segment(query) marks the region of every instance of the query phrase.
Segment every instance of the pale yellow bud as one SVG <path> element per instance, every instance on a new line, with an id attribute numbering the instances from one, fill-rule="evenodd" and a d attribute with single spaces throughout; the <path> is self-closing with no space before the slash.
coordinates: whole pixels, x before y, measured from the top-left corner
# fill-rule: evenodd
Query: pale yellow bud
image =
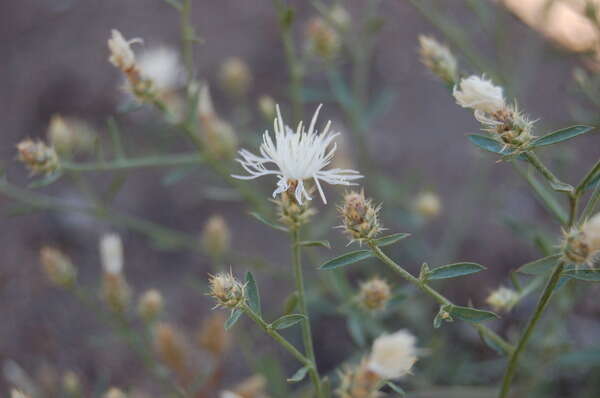
<path id="1" fill-rule="evenodd" d="M 414 203 L 414 206 L 417 213 L 423 217 L 428 219 L 437 217 L 441 211 L 442 207 L 441 201 L 438 195 L 434 193 L 430 192 L 425 192 L 418 195 Z"/>
<path id="2" fill-rule="evenodd" d="M 515 290 L 508 288 L 504 287 L 500 287 L 494 291 L 487 297 L 486 302 L 496 311 L 509 311 L 519 302 L 520 296 Z"/>
<path id="3" fill-rule="evenodd" d="M 81 394 L 81 382 L 79 376 L 75 372 L 71 371 L 64 372 L 62 383 L 64 391 L 71 396 L 75 396 Z"/>
<path id="4" fill-rule="evenodd" d="M 234 157 L 238 147 L 238 138 L 232 126 L 228 123 L 220 118 L 215 112 L 209 90 L 207 85 L 203 85 L 200 90 L 198 105 L 198 113 L 200 125 L 200 138 L 205 148 L 207 155 L 220 160 L 228 160 Z"/>
<path id="5" fill-rule="evenodd" d="M 305 33 L 307 50 L 314 56 L 326 59 L 330 59 L 336 56 L 340 49 L 340 40 L 337 32 L 320 17 L 315 17 L 310 20 Z"/>
<path id="6" fill-rule="evenodd" d="M 345 32 L 349 27 L 352 22 L 351 14 L 340 4 L 336 4 L 330 9 L 329 16 L 337 28 Z"/>
<path id="7" fill-rule="evenodd" d="M 260 95 L 258 102 L 258 108 L 261 114 L 265 119 L 270 122 L 275 119 L 276 111 L 276 105 L 275 101 L 271 96 L 265 95 Z"/>
<path id="8" fill-rule="evenodd" d="M 278 199 L 272 201 L 277 205 L 277 212 L 279 219 L 282 223 L 290 228 L 298 228 L 303 225 L 305 225 L 316 212 L 310 205 L 310 201 L 305 201 L 301 204 L 299 204 L 294 193 L 298 182 L 292 182 L 289 189 L 281 194 Z"/>
<path id="9" fill-rule="evenodd" d="M 230 249 L 231 237 L 229 228 L 224 218 L 218 215 L 210 216 L 203 229 L 202 236 L 202 245 L 205 251 L 212 256 L 217 258 L 223 256 Z"/>
<path id="10" fill-rule="evenodd" d="M 163 311 L 164 303 L 162 294 L 156 289 L 150 289 L 145 292 L 140 298 L 138 302 L 138 313 L 143 320 L 147 322 L 151 322 L 155 320 L 161 313 Z"/>
<path id="11" fill-rule="evenodd" d="M 380 376 L 368 368 L 368 363 L 366 359 L 363 359 L 358 365 L 352 366 L 347 366 L 340 374 L 340 384 L 336 392 L 337 397 L 342 398 L 378 398 L 382 396 L 378 392 L 380 383 L 382 380 Z"/>
<path id="12" fill-rule="evenodd" d="M 50 281 L 57 286 L 66 287 L 73 285 L 76 281 L 77 271 L 69 258 L 57 249 L 49 247 L 43 247 L 40 251 L 40 261 L 47 276 Z"/>
<path id="13" fill-rule="evenodd" d="M 117 388 L 113 387 L 112 386 L 103 396 L 103 398 L 127 398 L 127 395 L 121 390 Z"/>
<path id="14" fill-rule="evenodd" d="M 59 168 L 59 159 L 54 148 L 50 147 L 40 140 L 34 141 L 30 139 L 27 139 L 20 142 L 17 146 L 18 154 L 18 159 L 30 170 L 31 175 L 42 174 L 51 174 Z"/>
<path id="15" fill-rule="evenodd" d="M 361 242 L 371 240 L 383 230 L 378 218 L 378 213 L 381 206 L 373 206 L 371 200 L 365 198 L 364 191 L 358 192 L 353 191 L 348 193 L 344 196 L 344 203 L 338 209 L 342 219 L 344 231 L 352 241 L 357 241 Z"/>
<path id="16" fill-rule="evenodd" d="M 87 123 L 82 120 L 75 118 L 66 118 L 57 114 L 52 116 L 47 132 L 47 136 L 50 143 L 56 150 L 59 154 L 67 154 L 73 152 L 84 152 L 92 150 L 95 138 L 95 132 Z"/>
<path id="17" fill-rule="evenodd" d="M 230 57 L 222 64 L 219 73 L 220 81 L 223 88 L 229 95 L 236 97 L 244 97 L 248 92 L 252 82 L 252 74 L 250 68 L 244 60 L 238 57 Z"/>
<path id="18" fill-rule="evenodd" d="M 375 277 L 361 284 L 358 299 L 361 306 L 370 311 L 382 311 L 391 297 L 391 291 L 390 287 L 386 281 L 377 277 Z"/>
<path id="19" fill-rule="evenodd" d="M 229 308 L 236 308 L 244 304 L 245 300 L 245 286 L 236 279 L 231 272 L 229 273 L 219 273 L 216 275 L 211 275 L 209 279 L 210 292 L 209 294 L 217 300 L 217 307 L 221 306 Z"/>
<path id="20" fill-rule="evenodd" d="M 106 304 L 112 311 L 119 312 L 124 312 L 127 308 L 131 300 L 131 292 L 130 288 L 122 274 L 118 274 L 104 273 L 102 287 L 102 296 Z"/>

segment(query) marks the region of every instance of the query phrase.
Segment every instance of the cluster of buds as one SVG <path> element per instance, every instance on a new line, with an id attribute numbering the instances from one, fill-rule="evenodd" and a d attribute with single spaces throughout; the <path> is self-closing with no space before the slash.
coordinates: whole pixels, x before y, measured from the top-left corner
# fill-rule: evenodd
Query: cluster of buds
<path id="1" fill-rule="evenodd" d="M 294 193 L 298 184 L 297 181 L 290 181 L 288 190 L 282 192 L 278 199 L 273 200 L 277 208 L 277 214 L 280 221 L 282 223 L 291 229 L 296 229 L 303 225 L 305 225 L 316 212 L 310 205 L 309 201 L 300 204 L 297 199 Z"/>
<path id="2" fill-rule="evenodd" d="M 369 311 L 380 311 L 384 309 L 391 297 L 391 290 L 389 285 L 385 280 L 375 277 L 361 284 L 358 299 L 359 304 L 365 309 Z"/>
<path id="3" fill-rule="evenodd" d="M 22 141 L 17 145 L 18 155 L 18 160 L 22 162 L 30 171 L 31 175 L 44 174 L 50 174 L 56 171 L 60 166 L 59 159 L 54 147 L 48 145 L 40 140 L 35 140 L 27 139 Z"/>
<path id="4" fill-rule="evenodd" d="M 127 394 L 120 389 L 115 387 L 111 387 L 103 396 L 103 398 L 127 398 Z"/>
<path id="5" fill-rule="evenodd" d="M 202 247 L 209 255 L 216 259 L 220 258 L 230 249 L 231 239 L 231 234 L 228 226 L 224 218 L 218 215 L 214 215 L 209 218 L 204 227 L 201 235 Z"/>
<path id="6" fill-rule="evenodd" d="M 45 273 L 50 281 L 57 286 L 64 287 L 72 286 L 76 282 L 77 271 L 68 257 L 57 249 L 50 247 L 43 247 L 40 252 L 40 261 L 43 267 Z"/>
<path id="7" fill-rule="evenodd" d="M 143 320 L 149 323 L 155 321 L 163 311 L 164 303 L 163 296 L 158 290 L 154 289 L 150 289 L 145 292 L 140 298 L 138 302 L 138 313 Z"/>
<path id="8" fill-rule="evenodd" d="M 458 71 L 456 59 L 448 47 L 440 43 L 435 38 L 428 36 L 422 35 L 418 37 L 420 46 L 419 51 L 422 63 L 434 74 L 444 81 L 447 84 L 452 87 L 458 81 Z"/>
<path id="9" fill-rule="evenodd" d="M 534 122 L 528 119 L 523 113 L 519 111 L 516 105 L 507 105 L 503 93 L 502 87 L 496 86 L 484 77 L 471 76 L 461 80 L 459 84 L 454 87 L 453 95 L 460 106 L 473 109 L 475 117 L 483 126 L 483 130 L 487 132 L 495 139 L 506 147 L 518 152 L 526 150 L 531 141 L 535 138 L 532 132 Z"/>
<path id="10" fill-rule="evenodd" d="M 47 132 L 47 136 L 50 143 L 55 150 L 62 155 L 80 152 L 88 152 L 93 148 L 95 137 L 95 133 L 92 127 L 82 120 L 70 117 L 66 117 L 56 114 L 51 118 Z"/>
<path id="11" fill-rule="evenodd" d="M 100 242 L 100 251 L 103 270 L 103 282 L 102 291 L 103 297 L 108 307 L 115 312 L 121 312 L 125 310 L 130 302 L 131 292 L 122 272 L 123 268 L 123 249 L 122 242 L 119 236 L 115 234 L 108 234 L 103 236 Z"/>
<path id="12" fill-rule="evenodd" d="M 245 285 L 236 279 L 231 272 L 227 273 L 222 272 L 215 275 L 211 275 L 209 279 L 210 292 L 209 295 L 215 298 L 217 302 L 216 307 L 224 307 L 233 309 L 242 306 L 245 302 Z"/>
<path id="13" fill-rule="evenodd" d="M 341 226 L 352 242 L 353 241 L 363 242 L 371 240 L 379 234 L 383 229 L 378 217 L 378 213 L 381 207 L 380 205 L 374 206 L 370 199 L 365 199 L 364 191 L 358 192 L 353 191 L 348 193 L 344 196 L 344 202 L 338 209 L 342 219 L 343 225 Z"/>
<path id="14" fill-rule="evenodd" d="M 572 228 L 570 231 L 565 232 L 562 248 L 562 250 L 565 261 L 579 265 L 586 265 L 592 268 L 600 267 L 600 212 L 580 226 Z"/>
<path id="15" fill-rule="evenodd" d="M 216 312 L 203 321 L 202 327 L 200 329 L 197 336 L 198 345 L 212 354 L 214 358 L 220 358 L 229 348 L 231 344 L 230 335 L 226 333 L 224 327 L 227 317 L 223 312 Z"/>
<path id="16" fill-rule="evenodd" d="M 437 217 L 440 213 L 442 209 L 442 204 L 439 196 L 432 192 L 424 192 L 419 194 L 416 198 L 414 202 L 414 208 L 417 213 L 425 219 L 429 219 Z"/>
<path id="17" fill-rule="evenodd" d="M 187 343 L 184 337 L 173 325 L 166 323 L 158 323 L 153 330 L 153 341 L 156 353 L 162 362 L 171 370 L 180 376 L 184 380 L 190 377 L 191 373 L 188 364 L 188 359 L 186 353 L 188 348 Z"/>
<path id="18" fill-rule="evenodd" d="M 250 377 L 245 380 L 237 386 L 232 390 L 228 390 L 220 392 L 219 398 L 267 398 L 266 389 L 267 381 L 264 376 L 256 374 Z"/>
<path id="19" fill-rule="evenodd" d="M 200 125 L 200 138 L 207 154 L 215 159 L 224 160 L 232 159 L 235 155 L 238 145 L 238 139 L 232 126 L 217 115 L 214 109 L 209 89 L 207 85 L 203 85 L 200 89 L 198 101 L 198 114 Z"/>
<path id="20" fill-rule="evenodd" d="M 230 57 L 222 64 L 219 72 L 219 76 L 222 87 L 230 96 L 239 98 L 247 95 L 252 83 L 252 74 L 249 67 L 245 61 L 238 57 Z"/>
<path id="21" fill-rule="evenodd" d="M 509 311 L 518 303 L 520 299 L 520 295 L 515 290 L 508 288 L 504 287 L 500 287 L 495 290 L 487 297 L 486 302 L 496 311 Z"/>
<path id="22" fill-rule="evenodd" d="M 306 40 L 306 50 L 312 55 L 327 60 L 334 58 L 339 52 L 341 45 L 341 41 L 337 32 L 321 17 L 313 17 L 308 23 L 305 34 Z"/>

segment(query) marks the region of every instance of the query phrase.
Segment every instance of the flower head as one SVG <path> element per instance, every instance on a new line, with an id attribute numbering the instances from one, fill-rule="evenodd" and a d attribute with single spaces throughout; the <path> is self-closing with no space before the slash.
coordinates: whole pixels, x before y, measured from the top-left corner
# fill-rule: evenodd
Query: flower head
<path id="1" fill-rule="evenodd" d="M 598 213 L 584 223 L 580 227 L 575 227 L 565 233 L 563 244 L 563 253 L 565 260 L 576 265 L 585 264 L 593 268 L 600 267 L 600 213 Z"/>
<path id="2" fill-rule="evenodd" d="M 506 106 L 502 87 L 496 86 L 489 80 L 484 77 L 472 76 L 462 79 L 458 85 L 454 87 L 453 94 L 458 104 L 463 107 L 473 109 L 476 111 L 487 113 L 493 113 L 504 109 Z"/>
<path id="3" fill-rule="evenodd" d="M 164 302 L 162 294 L 158 290 L 154 289 L 150 289 L 143 293 L 138 302 L 138 313 L 146 322 L 150 322 L 154 320 L 159 316 L 162 311 L 164 306 Z"/>
<path id="4" fill-rule="evenodd" d="M 458 77 L 457 63 L 456 59 L 448 47 L 445 46 L 432 37 L 423 35 L 419 35 L 419 42 L 420 46 L 419 50 L 422 63 L 433 73 L 449 84 L 454 84 Z"/>
<path id="5" fill-rule="evenodd" d="M 121 239 L 118 234 L 107 234 L 103 236 L 100 242 L 100 251 L 103 269 L 107 273 L 117 275 L 121 274 L 123 266 L 123 248 Z"/>
<path id="6" fill-rule="evenodd" d="M 71 286 L 76 280 L 77 271 L 68 257 L 57 249 L 50 247 L 43 247 L 40 251 L 40 261 L 49 280 L 57 286 Z"/>
<path id="7" fill-rule="evenodd" d="M 344 202 L 338 208 L 343 224 L 340 228 L 344 228 L 344 233 L 350 238 L 351 242 L 356 241 L 361 242 L 370 240 L 379 234 L 383 229 L 378 216 L 381 205 L 373 206 L 371 199 L 366 199 L 363 191 L 359 192 L 351 191 L 344 196 Z"/>
<path id="8" fill-rule="evenodd" d="M 296 201 L 301 204 L 304 199 L 311 199 L 309 192 L 305 187 L 305 180 L 312 179 L 317 187 L 323 202 L 327 204 L 320 181 L 326 182 L 330 184 L 355 185 L 352 181 L 363 177 L 355 170 L 335 168 L 324 170 L 331 162 L 337 149 L 333 140 L 339 134 L 330 134 L 328 122 L 321 134 L 317 134 L 315 126 L 321 105 L 318 107 L 307 130 L 301 121 L 295 133 L 291 128 L 285 125 L 278 106 L 277 107 L 277 116 L 274 122 L 275 142 L 271 137 L 268 131 L 264 133 L 259 156 L 245 150 L 239 150 L 240 157 L 238 161 L 250 175 L 246 176 L 234 175 L 233 177 L 241 179 L 252 179 L 266 175 L 276 175 L 279 179 L 277 186 L 273 193 L 273 197 L 293 187 Z M 276 168 L 266 168 L 270 164 L 274 164 Z"/>
<path id="9" fill-rule="evenodd" d="M 494 310 L 499 311 L 510 311 L 518 302 L 520 297 L 518 293 L 514 290 L 509 288 L 504 287 L 500 287 L 489 295 L 486 301 Z"/>
<path id="10" fill-rule="evenodd" d="M 27 139 L 20 142 L 17 146 L 18 154 L 18 159 L 30 170 L 31 175 L 42 174 L 50 174 L 57 170 L 60 167 L 58 155 L 53 147 L 47 145 L 41 140 L 34 141 L 30 139 Z"/>
<path id="11" fill-rule="evenodd" d="M 358 297 L 360 305 L 368 311 L 379 311 L 384 309 L 391 296 L 391 290 L 389 285 L 385 280 L 375 276 L 374 278 L 362 283 L 360 287 L 360 292 Z"/>
<path id="12" fill-rule="evenodd" d="M 113 65 L 125 72 L 126 71 L 134 67 L 136 63 L 135 56 L 131 48 L 131 44 L 136 43 L 141 43 L 142 39 L 136 38 L 127 41 L 119 30 L 113 29 L 111 32 L 111 37 L 108 41 L 108 45 L 111 53 L 109 60 Z"/>
<path id="13" fill-rule="evenodd" d="M 442 204 L 440 199 L 438 195 L 432 192 L 421 192 L 417 197 L 414 202 L 414 208 L 418 214 L 425 218 L 433 218 L 439 215 L 442 208 Z"/>
<path id="14" fill-rule="evenodd" d="M 416 337 L 406 330 L 401 330 L 397 332 L 389 335 L 383 335 L 379 337 L 374 341 L 368 364 L 369 369 L 384 379 L 395 379 L 410 373 L 410 371 L 417 359 Z"/>
<path id="15" fill-rule="evenodd" d="M 137 64 L 142 78 L 152 81 L 154 88 L 161 93 L 168 93 L 178 88 L 182 84 L 183 71 L 177 51 L 171 47 L 159 46 L 160 47 L 151 48 L 142 52 L 138 58 Z"/>
<path id="16" fill-rule="evenodd" d="M 215 275 L 211 275 L 209 279 L 210 290 L 209 294 L 217 300 L 217 307 L 220 306 L 231 308 L 235 308 L 244 304 L 245 300 L 245 285 L 238 281 L 231 272 L 227 273 L 222 272 Z"/>

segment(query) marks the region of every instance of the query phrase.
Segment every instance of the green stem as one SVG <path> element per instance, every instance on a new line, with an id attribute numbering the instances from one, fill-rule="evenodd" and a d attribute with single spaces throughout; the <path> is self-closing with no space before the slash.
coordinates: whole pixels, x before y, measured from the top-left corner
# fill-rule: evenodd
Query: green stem
<path id="1" fill-rule="evenodd" d="M 431 296 L 436 302 L 442 306 L 447 305 L 454 305 L 451 301 L 421 280 L 414 276 L 399 265 L 390 258 L 374 243 L 370 241 L 369 245 L 374 255 L 385 264 L 389 266 L 392 270 L 427 294 Z M 468 323 L 475 329 L 502 348 L 506 353 L 513 353 L 514 347 L 493 331 L 485 326 L 480 324 L 476 324 Z"/>
<path id="2" fill-rule="evenodd" d="M 181 20 L 181 27 L 182 55 L 184 64 L 186 71 L 188 84 L 192 81 L 194 73 L 193 66 L 193 45 L 195 38 L 195 33 L 190 21 L 191 17 L 191 0 L 184 0 L 180 10 Z"/>
<path id="3" fill-rule="evenodd" d="M 299 232 L 299 228 L 291 228 L 292 250 L 292 259 L 296 288 L 296 293 L 298 297 L 298 306 L 300 313 L 306 317 L 302 322 L 302 331 L 303 343 L 306 354 L 313 364 L 315 373 L 311 373 L 311 378 L 316 390 L 317 397 L 321 398 L 323 394 L 322 388 L 315 357 L 310 322 L 306 304 L 304 284 L 301 260 Z"/>
<path id="4" fill-rule="evenodd" d="M 124 159 L 118 159 L 111 162 L 74 163 L 70 162 L 61 162 L 61 168 L 68 171 L 84 172 L 121 170 L 150 167 L 171 166 L 177 166 L 198 164 L 204 161 L 198 153 L 185 153 L 183 154 L 163 155 Z"/>
<path id="5" fill-rule="evenodd" d="M 549 302 L 553 292 L 557 285 L 564 267 L 564 263 L 560 263 L 555 268 L 540 298 L 533 314 L 528 323 L 526 328 L 518 342 L 516 347 L 510 356 L 509 359 L 508 365 L 505 372 L 499 398 L 506 398 L 509 392 L 511 383 L 514 377 L 518 364 L 519 358 L 525 347 L 531 335 Z"/>
<path id="6" fill-rule="evenodd" d="M 530 164 L 534 166 L 548 181 L 554 190 L 561 192 L 574 193 L 574 188 L 568 184 L 564 183 L 553 174 L 541 161 L 534 152 L 524 152 L 523 154 Z"/>

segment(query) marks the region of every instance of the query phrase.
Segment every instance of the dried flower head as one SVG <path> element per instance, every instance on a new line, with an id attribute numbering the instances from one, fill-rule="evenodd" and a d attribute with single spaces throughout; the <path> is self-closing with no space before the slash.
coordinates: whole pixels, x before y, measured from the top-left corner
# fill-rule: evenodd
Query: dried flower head
<path id="1" fill-rule="evenodd" d="M 147 322 L 151 322 L 157 319 L 158 316 L 163 312 L 164 302 L 162 294 L 156 289 L 150 289 L 143 293 L 138 302 L 138 313 L 142 319 Z"/>
<path id="2" fill-rule="evenodd" d="M 233 275 L 231 271 L 228 273 L 222 272 L 215 275 L 210 275 L 209 282 L 210 288 L 210 292 L 209 294 L 217 300 L 217 307 L 221 306 L 229 308 L 237 308 L 244 304 L 245 300 L 245 285 L 238 281 Z"/>
<path id="3" fill-rule="evenodd" d="M 166 323 L 160 323 L 155 326 L 153 335 L 154 345 L 157 355 L 166 366 L 185 380 L 190 375 L 190 371 L 188 367 L 188 361 L 186 353 L 188 348 L 184 337 L 173 325 Z"/>
<path id="4" fill-rule="evenodd" d="M 223 160 L 229 160 L 233 158 L 238 147 L 238 138 L 232 126 L 228 123 L 220 118 L 214 110 L 209 89 L 207 85 L 203 85 L 200 89 L 198 105 L 198 113 L 200 125 L 200 138 L 205 148 L 205 153 L 213 158 Z"/>
<path id="5" fill-rule="evenodd" d="M 336 56 L 339 52 L 341 46 L 340 43 L 340 39 L 336 31 L 321 17 L 313 17 L 308 23 L 305 34 L 306 38 L 306 47 L 308 52 L 314 56 L 326 59 L 330 59 Z"/>
<path id="6" fill-rule="evenodd" d="M 362 307 L 369 311 L 382 311 L 391 297 L 391 290 L 389 285 L 385 280 L 378 277 L 374 277 L 369 280 L 361 284 L 358 299 L 359 302 Z"/>
<path id="7" fill-rule="evenodd" d="M 563 255 L 566 261 L 578 265 L 587 265 L 593 268 L 600 267 L 600 213 L 598 213 L 578 227 L 575 227 L 564 233 L 564 238 L 562 247 Z"/>
<path id="8" fill-rule="evenodd" d="M 230 249 L 231 239 L 231 234 L 228 226 L 224 218 L 219 215 L 214 215 L 209 218 L 204 227 L 202 233 L 202 245 L 205 251 L 214 257 L 220 257 Z"/>
<path id="9" fill-rule="evenodd" d="M 103 395 L 103 398 L 127 398 L 127 394 L 118 388 L 112 387 Z"/>
<path id="10" fill-rule="evenodd" d="M 116 275 L 121 274 L 123 267 L 123 248 L 122 241 L 119 235 L 114 233 L 106 234 L 101 238 L 99 247 L 100 247 L 101 262 L 105 273 L 113 274 Z"/>
<path id="11" fill-rule="evenodd" d="M 341 227 L 348 236 L 351 241 L 359 241 L 357 242 L 369 241 L 379 234 L 383 229 L 378 217 L 378 213 L 381 207 L 380 205 L 374 206 L 371 200 L 365 198 L 364 191 L 358 192 L 352 191 L 344 195 L 344 203 L 337 207 L 341 216 L 343 224 Z"/>
<path id="12" fill-rule="evenodd" d="M 234 175 L 233 177 L 241 179 L 252 179 L 266 175 L 276 175 L 279 179 L 273 197 L 293 187 L 296 200 L 301 204 L 304 198 L 310 200 L 311 198 L 305 186 L 304 180 L 310 179 L 314 181 L 324 203 L 327 203 L 320 182 L 321 180 L 330 184 L 355 185 L 352 181 L 363 177 L 357 171 L 345 169 L 335 169 L 324 170 L 331 162 L 336 150 L 335 144 L 328 150 L 334 139 L 338 134 L 329 134 L 330 123 L 327 124 L 321 134 L 317 134 L 315 127 L 321 105 L 318 107 L 315 113 L 307 131 L 301 121 L 295 133 L 289 127 L 285 125 L 278 106 L 276 106 L 277 116 L 274 122 L 275 138 L 274 143 L 267 130 L 264 134 L 260 151 L 261 157 L 246 150 L 239 151 L 241 158 L 236 159 L 250 175 L 246 176 Z M 277 167 L 273 169 L 266 168 L 268 164 L 273 164 Z"/>
<path id="13" fill-rule="evenodd" d="M 30 171 L 31 175 L 44 174 L 48 174 L 52 173 L 58 169 L 60 165 L 58 156 L 54 148 L 47 145 L 41 140 L 34 141 L 30 139 L 22 140 L 17 146 L 18 154 L 18 160 L 22 162 Z"/>
<path id="14" fill-rule="evenodd" d="M 53 148 L 60 154 L 68 154 L 74 152 L 86 152 L 92 149 L 95 138 L 95 133 L 93 128 L 84 121 L 77 118 L 66 117 L 56 114 L 52 116 L 47 132 L 48 139 Z"/>
<path id="15" fill-rule="evenodd" d="M 416 337 L 406 330 L 401 330 L 397 332 L 389 335 L 383 335 L 379 337 L 374 341 L 371 353 L 368 362 L 368 368 L 379 376 L 384 379 L 396 379 L 409 374 L 417 358 Z"/>
<path id="16" fill-rule="evenodd" d="M 198 333 L 198 342 L 199 346 L 211 353 L 216 358 L 221 357 L 229 348 L 231 344 L 230 334 L 226 333 L 224 326 L 227 318 L 224 312 L 216 312 L 204 320 L 201 328 Z"/>
<path id="17" fill-rule="evenodd" d="M 500 287 L 495 290 L 487 297 L 486 302 L 496 311 L 509 311 L 519 302 L 520 296 L 515 290 L 508 288 L 504 287 Z"/>
<path id="18" fill-rule="evenodd" d="M 230 95 L 234 97 L 244 97 L 248 92 L 252 82 L 252 74 L 250 68 L 244 60 L 238 57 L 230 57 L 222 64 L 219 73 L 220 81 L 224 90 Z"/>
<path id="19" fill-rule="evenodd" d="M 103 276 L 102 285 L 102 297 L 109 308 L 111 310 L 118 313 L 124 312 L 127 308 L 131 300 L 131 290 L 127 282 L 122 274 L 116 274 L 105 272 Z"/>
<path id="20" fill-rule="evenodd" d="M 265 120 L 269 121 L 274 119 L 276 115 L 276 105 L 275 101 L 271 96 L 265 95 L 261 95 L 258 100 L 258 108 L 261 114 L 265 119 Z"/>
<path id="21" fill-rule="evenodd" d="M 506 106 L 502 87 L 496 86 L 489 80 L 484 77 L 474 76 L 474 75 L 467 78 L 463 78 L 458 85 L 454 87 L 453 94 L 458 104 L 463 107 L 472 109 L 476 111 L 491 114 L 503 110 Z"/>
<path id="22" fill-rule="evenodd" d="M 442 207 L 441 201 L 438 195 L 432 192 L 423 192 L 417 196 L 414 202 L 414 207 L 416 212 L 423 217 L 428 219 L 438 216 L 441 211 Z"/>
<path id="23" fill-rule="evenodd" d="M 45 274 L 52 283 L 58 286 L 65 287 L 73 285 L 76 281 L 77 271 L 68 257 L 57 249 L 50 247 L 43 247 L 40 251 L 40 261 L 43 267 Z"/>
<path id="24" fill-rule="evenodd" d="M 440 44 L 435 38 L 430 36 L 420 35 L 419 40 L 420 46 L 419 50 L 422 63 L 433 73 L 449 85 L 454 85 L 458 78 L 457 60 L 447 46 Z"/>
<path id="25" fill-rule="evenodd" d="M 131 44 L 136 43 L 142 43 L 141 38 L 135 38 L 130 40 L 126 40 L 119 30 L 113 29 L 111 32 L 111 37 L 108 41 L 108 45 L 110 52 L 109 61 L 116 67 L 120 69 L 124 72 L 126 72 L 135 67 L 136 62 L 134 53 L 131 48 Z"/>
<path id="26" fill-rule="evenodd" d="M 335 391 L 337 396 L 340 398 L 377 398 L 383 396 L 378 391 L 381 379 L 379 375 L 369 369 L 367 360 L 363 359 L 358 365 L 346 367 L 340 374 L 340 383 L 339 388 Z"/>

